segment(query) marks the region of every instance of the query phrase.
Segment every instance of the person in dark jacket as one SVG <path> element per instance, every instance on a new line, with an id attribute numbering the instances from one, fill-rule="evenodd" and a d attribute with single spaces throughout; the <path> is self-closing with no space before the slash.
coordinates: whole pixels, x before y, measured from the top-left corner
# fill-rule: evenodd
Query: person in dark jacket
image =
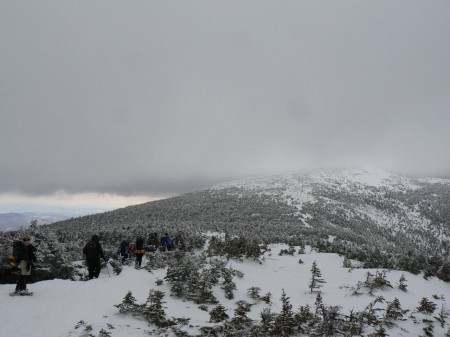
<path id="1" fill-rule="evenodd" d="M 148 250 L 152 252 L 156 251 L 159 245 L 158 235 L 156 232 L 152 232 L 149 237 L 147 242 L 149 247 Z"/>
<path id="2" fill-rule="evenodd" d="M 121 257 L 122 255 L 122 263 L 123 263 L 129 258 L 130 258 L 129 242 L 127 240 L 123 240 L 125 241 L 122 241 L 118 251 L 118 255 L 119 253 Z"/>
<path id="3" fill-rule="evenodd" d="M 186 248 L 186 244 L 185 240 L 181 234 L 178 234 L 175 238 L 174 242 L 176 247 L 181 250 L 184 250 Z"/>
<path id="4" fill-rule="evenodd" d="M 86 255 L 86 262 L 88 267 L 89 279 L 98 278 L 101 268 L 100 258 L 102 258 L 106 261 L 99 239 L 98 235 L 93 235 L 90 241 L 86 245 L 83 250 L 83 254 Z"/>
<path id="5" fill-rule="evenodd" d="M 29 236 L 25 236 L 22 241 L 23 242 L 20 246 L 17 252 L 17 256 L 16 261 L 18 263 L 20 270 L 20 274 L 17 282 L 16 287 L 14 294 L 23 295 L 30 294 L 27 289 L 27 282 L 29 277 L 30 277 L 32 265 L 36 262 L 36 254 L 35 256 L 36 248 L 31 244 L 31 240 Z"/>
<path id="6" fill-rule="evenodd" d="M 145 254 L 144 244 L 144 240 L 142 237 L 138 237 L 136 241 L 135 250 L 134 252 L 136 256 L 135 267 L 136 269 L 140 269 L 141 268 L 143 255 Z"/>

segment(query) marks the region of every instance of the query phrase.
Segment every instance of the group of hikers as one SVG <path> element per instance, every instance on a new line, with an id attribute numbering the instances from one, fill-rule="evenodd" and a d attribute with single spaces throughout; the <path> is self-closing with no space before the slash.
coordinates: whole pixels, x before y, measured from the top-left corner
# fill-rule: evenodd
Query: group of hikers
<path id="1" fill-rule="evenodd" d="M 127 240 L 122 241 L 116 253 L 116 254 L 122 258 L 122 263 L 124 263 L 134 255 L 135 255 L 135 268 L 140 269 L 142 265 L 142 259 L 146 252 L 167 251 L 171 251 L 175 249 L 186 249 L 186 244 L 185 240 L 180 233 L 173 239 L 167 232 L 158 241 L 158 237 L 157 233 L 152 233 L 146 243 L 143 237 L 138 237 L 136 240 L 134 245 Z M 86 245 L 83 250 L 83 253 L 86 257 L 86 261 L 88 269 L 88 275 L 89 279 L 98 278 L 101 268 L 100 258 L 102 258 L 106 261 L 99 239 L 97 235 L 93 235 L 90 241 Z"/>
<path id="2" fill-rule="evenodd" d="M 146 243 L 143 237 L 138 237 L 136 241 L 134 246 L 127 240 L 122 241 L 119 248 L 117 252 L 122 258 L 122 262 L 124 262 L 131 257 L 133 253 L 134 253 L 140 262 L 142 255 L 146 252 L 154 252 L 158 250 L 163 251 L 170 251 L 176 248 L 181 249 L 185 249 L 185 241 L 181 234 L 178 235 L 174 238 L 170 237 L 166 232 L 159 241 L 158 238 L 157 233 L 152 233 L 148 239 Z"/>
<path id="3" fill-rule="evenodd" d="M 143 237 L 138 237 L 133 245 L 127 240 L 122 241 L 116 253 L 122 258 L 122 263 L 126 263 L 126 260 L 131 259 L 133 254 L 135 255 L 135 269 L 141 268 L 143 256 L 146 252 L 167 251 L 171 251 L 175 249 L 186 249 L 186 244 L 185 240 L 180 233 L 174 239 L 166 233 L 159 240 L 157 233 L 152 233 L 146 243 Z M 27 285 L 31 272 L 32 267 L 36 260 L 36 249 L 31 243 L 31 238 L 25 235 L 22 240 L 14 242 L 13 247 L 13 254 L 10 258 L 10 264 L 19 268 L 20 272 L 15 290 L 10 296 L 21 295 L 33 295 L 27 289 Z M 98 278 L 101 270 L 101 259 L 107 262 L 103 249 L 100 243 L 99 236 L 95 234 L 83 248 L 83 253 L 85 256 L 89 279 Z"/>

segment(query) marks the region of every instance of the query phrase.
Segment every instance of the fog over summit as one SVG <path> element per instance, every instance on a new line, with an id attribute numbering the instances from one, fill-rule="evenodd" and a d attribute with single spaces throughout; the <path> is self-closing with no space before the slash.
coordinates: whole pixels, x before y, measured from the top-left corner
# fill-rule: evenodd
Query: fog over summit
<path id="1" fill-rule="evenodd" d="M 351 0 L 341 2 L 287 1 L 281 4 L 268 1 L 227 2 L 138 1 L 125 5 L 119 1 L 78 3 L 45 1 L 1 2 L 0 7 L 0 115 L 0 194 L 14 193 L 23 197 L 54 196 L 59 192 L 70 194 L 95 193 L 158 198 L 197 190 L 214 184 L 250 176 L 288 172 L 317 167 L 374 166 L 404 175 L 426 177 L 450 177 L 450 158 L 447 154 L 450 96 L 450 24 L 447 15 L 450 5 L 447 1 L 435 1 L 432 5 L 422 1 L 361 3 Z"/>

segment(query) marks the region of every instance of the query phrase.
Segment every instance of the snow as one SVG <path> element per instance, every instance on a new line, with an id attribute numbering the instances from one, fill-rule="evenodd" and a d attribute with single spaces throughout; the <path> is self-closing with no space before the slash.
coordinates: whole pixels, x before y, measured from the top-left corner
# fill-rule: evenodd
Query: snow
<path id="1" fill-rule="evenodd" d="M 101 329 L 107 330 L 112 337 L 131 336 L 148 336 L 150 332 L 158 336 L 157 330 L 142 319 L 128 315 L 120 314 L 114 305 L 121 303 L 124 296 L 130 289 L 138 303 L 145 303 L 149 290 L 153 288 L 165 292 L 166 311 L 167 317 L 180 317 L 191 318 L 188 329 L 190 333 L 195 333 L 198 326 L 209 326 L 209 313 L 199 309 L 197 304 L 170 296 L 168 285 L 164 282 L 160 287 L 155 284 L 156 279 L 163 279 L 166 271 L 162 269 L 151 272 L 126 266 L 119 275 L 114 275 L 110 267 L 110 276 L 104 268 L 99 278 L 86 282 L 62 280 L 43 281 L 27 286 L 35 295 L 31 297 L 12 297 L 7 295 L 14 290 L 14 285 L 0 285 L 0 336 L 43 337 L 82 337 L 84 326 L 76 328 L 77 323 L 82 320 L 93 327 L 92 334 L 96 337 Z M 326 282 L 321 290 L 324 303 L 328 305 L 338 305 L 342 307 L 342 312 L 347 313 L 352 309 L 361 310 L 376 298 L 367 294 L 352 296 L 351 287 L 364 280 L 368 269 L 350 269 L 342 267 L 343 258 L 335 254 L 318 253 L 307 247 L 302 255 L 277 255 L 281 249 L 287 249 L 286 245 L 271 245 L 271 252 L 266 252 L 264 260 L 262 264 L 252 260 L 230 260 L 229 266 L 244 273 L 244 278 L 234 278 L 237 286 L 234 299 L 227 300 L 219 286 L 214 289 L 214 293 L 221 304 L 227 308 L 228 315 L 232 317 L 236 302 L 241 299 L 251 303 L 256 303 L 247 294 L 247 289 L 256 286 L 261 288 L 261 296 L 269 292 L 273 295 L 271 307 L 272 312 L 279 312 L 281 308 L 280 297 L 284 289 L 295 311 L 302 305 L 309 304 L 312 308 L 317 294 L 309 292 L 308 285 L 311 275 L 311 264 L 316 261 Z M 426 280 L 421 276 L 399 271 L 388 271 L 387 278 L 395 288 L 376 292 L 375 296 L 381 295 L 388 301 L 392 301 L 396 296 L 404 309 L 414 310 L 423 296 L 438 304 L 438 311 L 442 305 L 449 309 L 450 285 L 435 278 Z M 391 336 L 417 336 L 422 335 L 423 324 L 414 324 L 411 319 L 387 330 Z M 248 316 L 255 320 L 260 320 L 259 314 L 268 304 L 261 302 L 254 304 Z M 408 289 L 406 293 L 396 287 L 402 273 L 406 276 Z M 435 336 L 443 336 L 449 327 L 448 321 L 443 329 L 436 322 L 434 330 Z M 446 296 L 444 300 L 433 299 L 433 294 Z M 167 336 L 173 336 L 169 329 Z M 305 263 L 300 265 L 299 258 Z M 374 274 L 377 270 L 369 270 Z M 209 305 L 209 310 L 215 306 Z"/>
<path id="2" fill-rule="evenodd" d="M 327 186 L 336 191 L 341 191 L 358 193 L 371 193 L 368 187 L 381 188 L 393 191 L 403 191 L 409 189 L 417 189 L 421 187 L 414 180 L 396 175 L 377 168 L 355 168 L 353 169 L 327 169 L 307 171 L 291 174 L 250 178 L 220 184 L 210 187 L 209 190 L 220 190 L 232 188 L 237 188 L 246 190 L 256 194 L 273 196 L 285 201 L 287 204 L 295 206 L 300 210 L 305 203 L 315 203 L 317 200 L 314 194 L 314 187 L 318 185 Z"/>
<path id="3" fill-rule="evenodd" d="M 421 182 L 435 184 L 439 184 L 446 185 L 450 184 L 450 180 L 449 179 L 433 178 L 419 178 L 418 180 Z"/>

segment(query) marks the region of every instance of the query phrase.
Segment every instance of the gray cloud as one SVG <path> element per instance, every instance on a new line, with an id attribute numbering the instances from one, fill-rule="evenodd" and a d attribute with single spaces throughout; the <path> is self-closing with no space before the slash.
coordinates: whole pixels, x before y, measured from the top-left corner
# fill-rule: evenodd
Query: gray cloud
<path id="1" fill-rule="evenodd" d="M 0 3 L 0 192 L 15 191 L 33 194 L 46 194 L 54 191 L 168 194 L 194 190 L 221 181 L 249 175 L 288 171 L 317 166 L 370 165 L 411 175 L 450 176 L 450 157 L 448 153 L 450 114 L 450 26 L 448 1 L 423 2 L 414 0 L 393 2 L 327 1 L 249 1 L 243 2 L 211 1 L 136 1 L 126 3 L 117 1 L 77 2 L 46 1 L 4 2 Z"/>

